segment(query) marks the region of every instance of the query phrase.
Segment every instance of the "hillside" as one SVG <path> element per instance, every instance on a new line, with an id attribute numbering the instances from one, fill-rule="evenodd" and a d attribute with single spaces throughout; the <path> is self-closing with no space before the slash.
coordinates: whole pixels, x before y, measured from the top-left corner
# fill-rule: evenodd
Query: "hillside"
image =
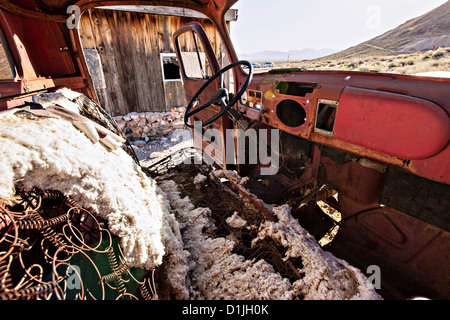
<path id="1" fill-rule="evenodd" d="M 444 77 L 448 77 L 450 73 L 450 47 L 436 49 L 419 52 L 392 54 L 367 55 L 363 57 L 357 57 L 320 59 L 305 61 L 286 63 L 276 63 L 276 68 L 300 68 L 308 70 L 329 70 L 352 71 L 370 71 L 384 73 L 409 74 L 416 74 L 434 72 L 435 76 Z"/>
<path id="2" fill-rule="evenodd" d="M 334 54 L 321 58 L 324 60 L 328 60 L 381 55 L 396 54 L 404 52 L 424 51 L 432 49 L 434 46 L 443 47 L 450 47 L 450 0 L 446 3 L 419 17 L 409 20 L 396 28 L 389 31 L 368 41 Z"/>

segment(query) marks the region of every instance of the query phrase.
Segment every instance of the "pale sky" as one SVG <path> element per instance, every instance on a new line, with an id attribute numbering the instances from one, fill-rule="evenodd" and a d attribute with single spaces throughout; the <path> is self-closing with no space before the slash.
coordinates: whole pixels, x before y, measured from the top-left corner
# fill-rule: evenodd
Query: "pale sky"
<path id="1" fill-rule="evenodd" d="M 237 53 L 252 53 L 267 50 L 283 51 L 300 50 L 307 48 L 320 49 L 328 48 L 337 49 L 344 49 L 368 40 L 394 28 L 407 21 L 428 12 L 446 2 L 448 0 L 240 0 L 232 8 L 238 9 L 238 20 L 231 23 L 231 36 Z"/>

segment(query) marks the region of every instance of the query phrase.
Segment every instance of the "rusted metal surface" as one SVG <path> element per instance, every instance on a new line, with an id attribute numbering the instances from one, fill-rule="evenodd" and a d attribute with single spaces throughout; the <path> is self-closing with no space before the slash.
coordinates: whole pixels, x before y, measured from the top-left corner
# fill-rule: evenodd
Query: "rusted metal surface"
<path id="1" fill-rule="evenodd" d="M 382 166 L 373 166 L 357 161 L 350 161 L 343 163 L 331 158 L 322 156 L 321 162 L 322 166 L 318 179 L 339 191 L 339 199 L 337 208 L 342 216 L 341 227 L 336 237 L 326 249 L 345 259 L 363 270 L 372 264 L 380 267 L 383 273 L 382 278 L 381 294 L 387 299 L 404 299 L 420 294 L 437 299 L 449 299 L 449 257 L 444 253 L 449 251 L 450 239 L 450 233 L 430 224 L 413 217 L 406 212 L 402 212 L 380 205 L 386 177 L 386 169 Z M 433 210 L 425 207 L 421 210 Z"/>
<path id="2" fill-rule="evenodd" d="M 363 210 L 346 219 L 342 224 L 336 237 L 327 249 L 337 256 L 342 257 L 354 265 L 364 270 L 373 265 L 379 266 L 381 270 L 381 294 L 386 299 L 407 299 L 417 295 L 421 295 L 432 299 L 447 300 L 450 296 L 450 274 L 448 253 L 450 249 L 450 234 L 395 210 L 385 207 L 379 207 L 373 209 Z"/>
<path id="3" fill-rule="evenodd" d="M 108 230 L 107 223 L 95 213 L 83 208 L 70 198 L 57 191 L 35 189 L 29 190 L 19 190 L 14 201 L 10 203 L 0 203 L 0 299 L 3 300 L 90 299 L 151 299 L 156 297 L 152 280 L 152 272 L 145 274 L 136 272 L 125 263 L 116 237 Z"/>
<path id="4" fill-rule="evenodd" d="M 0 2 L 0 6 L 4 9 L 17 15 L 29 18 L 41 20 L 54 22 L 65 23 L 67 19 L 67 15 L 61 15 L 49 14 L 30 9 L 23 7 L 12 2 L 8 0 L 3 0 Z"/>
<path id="5" fill-rule="evenodd" d="M 450 119 L 444 110 L 437 105 L 426 100 L 403 95 L 351 87 L 346 87 L 340 97 L 334 135 L 335 139 L 349 142 L 353 144 L 365 147 L 381 153 L 408 160 L 422 159 L 432 157 L 444 149 L 450 138 Z"/>
<path id="6" fill-rule="evenodd" d="M 70 30 L 55 23 L 17 16 L 9 12 L 0 9 L 0 27 L 6 42 L 11 59 L 17 71 L 16 77 L 13 81 L 1 83 L 1 98 L 16 99 L 21 96 L 42 90 L 47 90 L 61 85 L 86 94 L 86 81 L 87 67 L 82 73 L 78 67 L 76 60 L 77 52 L 70 43 Z M 68 48 L 62 51 L 61 48 Z"/>
<path id="7" fill-rule="evenodd" d="M 447 98 L 450 87 L 450 80 L 441 78 L 430 78 L 393 74 L 384 74 L 357 72 L 331 71 L 302 71 L 288 74 L 256 74 L 249 88 L 263 91 L 263 109 L 267 111 L 260 116 L 260 122 L 316 143 L 330 147 L 400 168 L 425 178 L 444 183 L 450 183 L 450 167 L 445 164 L 450 154 L 450 147 L 445 140 L 448 142 L 448 114 L 450 114 L 450 105 Z M 375 95 L 396 94 L 409 97 L 411 101 L 424 105 L 422 120 L 428 118 L 430 112 L 435 112 L 440 115 L 439 125 L 444 131 L 436 129 L 434 138 L 430 137 L 429 146 L 435 145 L 434 154 L 424 157 L 427 159 L 407 159 L 399 157 L 398 150 L 391 150 L 391 154 L 384 150 L 361 143 L 357 144 L 347 139 L 340 139 L 338 132 L 334 135 L 325 135 L 315 130 L 318 103 L 319 99 L 324 99 L 339 102 L 349 86 L 370 91 Z M 405 146 L 414 146 L 416 142 L 414 136 L 418 134 L 413 125 L 407 128 L 411 133 L 405 137 L 403 125 L 406 125 L 400 116 L 397 126 L 390 117 L 389 108 L 394 106 L 390 104 L 383 107 L 385 111 L 377 110 L 380 122 L 378 130 L 383 130 L 383 125 L 389 125 L 393 140 L 400 136 L 406 139 L 403 148 L 403 154 L 412 154 Z M 287 99 L 291 99 L 299 103 L 306 112 L 306 122 L 298 127 L 291 127 L 284 125 L 277 116 L 277 105 Z M 280 93 L 276 86 L 283 81 L 288 82 L 317 84 L 313 92 L 302 96 L 296 96 Z M 353 135 L 351 139 L 358 139 L 358 134 L 347 130 L 356 123 L 347 123 L 351 120 L 345 115 L 347 110 L 340 111 L 338 106 L 338 115 L 336 119 L 336 129 L 342 128 L 342 134 Z M 414 108 L 414 103 L 407 103 L 406 109 Z M 355 105 L 348 104 L 352 108 L 359 108 Z M 382 121 L 383 113 L 387 121 Z M 373 139 L 378 134 L 375 129 Z M 435 148 L 441 148 L 437 154 Z M 374 103 L 368 101 L 374 99 L 367 99 L 367 103 Z M 346 109 L 345 102 L 342 107 Z M 433 108 L 427 108 L 431 104 Z M 339 113 L 345 114 L 340 117 Z"/>
<path id="8" fill-rule="evenodd" d="M 43 92 L 47 92 L 49 88 L 83 88 L 84 84 L 82 77 L 69 77 L 65 78 L 52 79 L 44 78 L 39 78 L 27 81 L 0 83 L 0 92 L 2 92 L 2 96 L 0 99 L 0 110 L 9 109 L 20 104 L 14 102 Z M 10 98 L 18 92 L 22 93 L 18 97 Z"/>

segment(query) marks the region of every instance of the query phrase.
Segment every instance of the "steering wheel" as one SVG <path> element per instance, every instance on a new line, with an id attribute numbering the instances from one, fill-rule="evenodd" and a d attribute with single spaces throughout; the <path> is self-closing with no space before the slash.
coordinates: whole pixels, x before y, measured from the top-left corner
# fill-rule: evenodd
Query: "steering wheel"
<path id="1" fill-rule="evenodd" d="M 253 73 L 252 65 L 249 61 L 241 60 L 230 64 L 223 68 L 210 78 L 208 80 L 197 92 L 190 101 L 185 111 L 184 120 L 185 125 L 190 128 L 194 128 L 194 125 L 189 123 L 189 118 L 194 115 L 213 104 L 220 104 L 221 110 L 213 116 L 205 121 L 202 122 L 202 127 L 205 127 L 215 121 L 226 113 L 241 97 L 245 93 L 248 86 L 252 79 Z M 232 100 L 228 101 L 229 96 L 227 89 L 223 87 L 222 75 L 227 71 L 238 65 L 247 65 L 249 72 L 245 82 L 240 89 L 238 93 L 234 96 Z M 191 111 L 200 94 L 218 77 L 221 77 L 220 82 L 219 89 L 214 93 L 209 101 Z"/>

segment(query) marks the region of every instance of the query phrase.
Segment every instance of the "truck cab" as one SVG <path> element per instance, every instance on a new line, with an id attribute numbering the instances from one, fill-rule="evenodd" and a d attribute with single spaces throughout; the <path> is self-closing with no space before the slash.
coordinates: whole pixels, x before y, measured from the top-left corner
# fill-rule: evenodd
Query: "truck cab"
<path id="1" fill-rule="evenodd" d="M 95 6 L 120 5 L 176 6 L 197 11 L 208 17 L 215 25 L 230 64 L 220 66 L 213 46 L 199 22 L 192 22 L 173 32 L 173 41 L 186 93 L 185 125 L 192 130 L 197 149 L 218 168 L 236 171 L 240 176 L 249 178 L 246 187 L 259 198 L 270 204 L 291 203 L 293 214 L 307 230 L 319 240 L 332 228 L 339 227 L 337 235 L 323 248 L 362 269 L 375 264 L 382 269 L 381 295 L 394 299 L 406 299 L 416 295 L 437 299 L 449 299 L 450 201 L 450 118 L 449 79 L 368 72 L 326 71 L 291 69 L 274 69 L 258 73 L 250 62 L 240 60 L 234 48 L 224 16 L 237 0 L 133 1 L 88 1 L 82 0 L 46 1 L 24 0 L 18 1 L 0 0 L 0 25 L 2 41 L 13 71 L 11 79 L 0 81 L 0 109 L 4 110 L 31 103 L 34 95 L 64 87 L 84 94 L 94 101 L 98 101 L 82 48 L 79 31 L 76 25 L 78 15 Z M 340 221 L 330 220 L 317 203 L 321 201 L 340 213 Z"/>

